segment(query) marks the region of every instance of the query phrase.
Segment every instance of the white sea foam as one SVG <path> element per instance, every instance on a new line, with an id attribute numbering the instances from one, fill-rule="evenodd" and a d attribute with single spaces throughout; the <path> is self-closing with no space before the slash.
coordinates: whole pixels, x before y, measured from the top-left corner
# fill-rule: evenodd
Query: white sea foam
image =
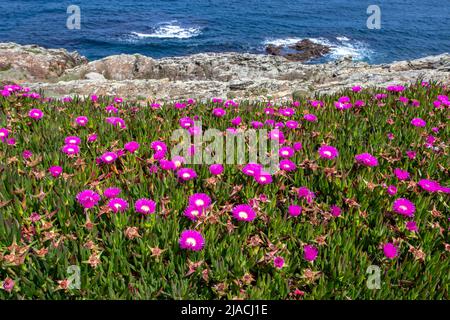
<path id="1" fill-rule="evenodd" d="M 370 57 L 373 52 L 369 49 L 365 43 L 360 41 L 352 40 L 344 36 L 340 36 L 335 39 L 339 41 L 331 41 L 325 38 L 307 38 L 312 42 L 330 47 L 331 51 L 327 56 L 333 59 L 337 59 L 341 57 L 351 55 L 354 60 L 362 60 Z M 264 46 L 271 44 L 277 46 L 287 47 L 296 43 L 304 39 L 305 38 L 293 37 L 288 38 L 272 39 L 267 40 L 263 42 Z"/>
<path id="2" fill-rule="evenodd" d="M 155 28 L 152 33 L 132 32 L 132 35 L 142 39 L 149 38 L 159 38 L 163 39 L 166 38 L 187 39 L 193 37 L 198 36 L 201 32 L 200 28 L 194 27 L 187 27 L 185 28 L 180 25 L 168 23 L 170 24 L 162 24 Z"/>

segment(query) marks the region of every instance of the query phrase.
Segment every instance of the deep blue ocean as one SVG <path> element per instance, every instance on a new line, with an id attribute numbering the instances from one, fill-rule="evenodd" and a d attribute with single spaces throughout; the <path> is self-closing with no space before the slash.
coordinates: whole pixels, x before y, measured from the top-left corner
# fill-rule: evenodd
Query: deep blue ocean
<path id="1" fill-rule="evenodd" d="M 355 59 L 375 63 L 382 63 L 431 55 L 450 51 L 450 0 L 346 0 L 309 1 L 303 0 L 152 0 L 145 1 L 115 0 L 65 1 L 57 0 L 0 0 L 0 42 L 12 41 L 23 44 L 37 44 L 51 48 L 64 48 L 78 51 L 92 60 L 114 54 L 127 53 L 139 53 L 156 58 L 171 56 L 180 56 L 204 52 L 245 52 L 262 53 L 268 43 L 288 45 L 305 38 L 330 45 L 333 50 L 326 57 L 316 61 L 331 60 L 350 53 Z M 81 30 L 71 30 L 66 27 L 69 5 L 79 5 L 81 12 Z M 381 11 L 381 29 L 367 29 L 366 22 L 370 15 L 366 12 L 369 5 L 378 5 Z"/>

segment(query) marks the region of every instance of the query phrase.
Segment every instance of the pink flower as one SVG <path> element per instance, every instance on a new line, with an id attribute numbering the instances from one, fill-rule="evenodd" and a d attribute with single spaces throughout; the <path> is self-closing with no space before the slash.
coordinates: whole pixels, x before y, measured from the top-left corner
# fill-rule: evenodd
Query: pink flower
<path id="1" fill-rule="evenodd" d="M 63 152 L 68 155 L 75 155 L 79 153 L 80 149 L 79 149 L 78 145 L 77 145 L 68 144 L 63 146 L 62 151 Z"/>
<path id="2" fill-rule="evenodd" d="M 363 153 L 355 156 L 355 160 L 360 164 L 366 166 L 373 167 L 378 165 L 378 161 L 376 157 L 375 157 L 369 153 Z"/>
<path id="3" fill-rule="evenodd" d="M 400 169 L 401 168 L 396 168 L 395 170 L 394 168 L 394 173 L 397 178 L 397 179 L 401 180 L 405 180 L 409 179 L 410 176 L 408 171 Z"/>
<path id="4" fill-rule="evenodd" d="M 183 168 L 178 170 L 177 175 L 180 180 L 185 181 L 191 180 L 196 178 L 197 177 L 197 173 L 193 169 L 189 168 Z"/>
<path id="5" fill-rule="evenodd" d="M 91 134 L 90 136 L 89 134 L 87 141 L 89 142 L 93 142 L 97 140 L 97 134 Z"/>
<path id="6" fill-rule="evenodd" d="M 407 221 L 406 224 L 406 228 L 410 231 L 414 232 L 418 231 L 418 229 L 417 225 L 415 221 Z"/>
<path id="7" fill-rule="evenodd" d="M 293 145 L 294 150 L 297 151 L 301 150 L 302 148 L 302 143 L 300 142 L 295 142 Z"/>
<path id="8" fill-rule="evenodd" d="M 220 108 L 216 108 L 212 110 L 214 111 L 212 112 L 214 116 L 219 117 L 219 118 L 225 116 L 226 112 L 224 109 Z"/>
<path id="9" fill-rule="evenodd" d="M 85 116 L 80 116 L 76 118 L 76 123 L 81 126 L 85 126 L 88 122 L 88 118 Z"/>
<path id="10" fill-rule="evenodd" d="M 203 237 L 200 232 L 193 230 L 186 230 L 182 232 L 182 233 L 179 240 L 179 244 L 182 249 L 186 249 L 195 251 L 199 251 L 203 249 L 205 242 L 204 238 Z"/>
<path id="11" fill-rule="evenodd" d="M 391 243 L 386 243 L 383 247 L 383 251 L 385 255 L 388 259 L 392 259 L 396 257 L 398 253 L 398 250 L 396 246 L 395 246 Z"/>
<path id="12" fill-rule="evenodd" d="M 54 177 L 58 177 L 62 172 L 63 171 L 62 167 L 58 166 L 53 166 L 49 168 L 49 170 L 50 174 Z"/>
<path id="13" fill-rule="evenodd" d="M 288 146 L 284 146 L 286 147 L 281 147 L 279 150 L 279 156 L 283 158 L 290 158 L 294 156 L 294 149 Z"/>
<path id="14" fill-rule="evenodd" d="M 413 158 L 414 160 L 417 154 L 415 151 L 409 150 L 405 152 L 407 153 L 405 154 L 409 157 L 408 158 L 412 160 Z"/>
<path id="15" fill-rule="evenodd" d="M 188 218 L 193 221 L 195 221 L 201 216 L 202 216 L 204 209 L 200 208 L 196 206 L 189 206 L 185 209 L 184 214 L 184 215 Z"/>
<path id="16" fill-rule="evenodd" d="M 255 219 L 256 215 L 255 211 L 254 211 L 250 205 L 245 204 L 241 204 L 234 207 L 232 211 L 232 214 L 234 218 L 240 221 L 251 221 Z"/>
<path id="17" fill-rule="evenodd" d="M 333 146 L 323 145 L 318 149 L 319 155 L 320 153 L 320 158 L 325 159 L 335 159 L 339 154 L 338 150 L 334 147 Z"/>
<path id="18" fill-rule="evenodd" d="M 441 188 L 440 184 L 438 182 L 431 180 L 426 179 L 422 179 L 416 184 L 419 186 L 424 190 L 430 192 L 436 192 L 440 190 Z"/>
<path id="19" fill-rule="evenodd" d="M 6 140 L 9 134 L 9 131 L 5 128 L 1 128 L 0 131 L 0 139 L 3 143 Z"/>
<path id="20" fill-rule="evenodd" d="M 124 145 L 124 149 L 131 153 L 133 153 L 138 150 L 140 146 L 138 142 L 134 141 L 130 141 L 132 142 L 129 142 Z"/>
<path id="21" fill-rule="evenodd" d="M 302 212 L 302 207 L 297 205 L 290 205 L 288 210 L 289 214 L 289 215 L 294 217 L 299 216 Z"/>
<path id="22" fill-rule="evenodd" d="M 426 126 L 426 122 L 423 119 L 419 118 L 413 118 L 411 122 L 412 125 L 418 127 L 424 127 Z"/>
<path id="23" fill-rule="evenodd" d="M 306 245 L 304 248 L 304 259 L 308 261 L 314 261 L 317 257 L 318 253 L 318 249 L 315 247 L 311 245 Z"/>
<path id="24" fill-rule="evenodd" d="M 249 163 L 243 167 L 242 172 L 246 175 L 251 176 L 255 176 L 261 172 L 262 166 L 259 164 L 253 163 Z"/>
<path id="25" fill-rule="evenodd" d="M 223 173 L 224 169 L 223 165 L 219 164 L 212 164 L 209 168 L 210 173 L 213 175 L 221 175 L 219 174 Z"/>
<path id="26" fill-rule="evenodd" d="M 135 207 L 136 212 L 144 214 L 151 214 L 155 212 L 156 207 L 156 203 L 152 200 L 143 198 L 143 199 L 136 200 Z"/>
<path id="27" fill-rule="evenodd" d="M 352 87 L 352 91 L 354 92 L 358 92 L 362 90 L 361 86 L 357 85 L 359 86 L 356 86 Z"/>
<path id="28" fill-rule="evenodd" d="M 314 192 L 310 191 L 307 187 L 300 187 L 298 190 L 298 194 L 299 198 L 305 198 L 309 204 L 310 204 L 315 197 L 315 196 Z"/>
<path id="29" fill-rule="evenodd" d="M 11 278 L 7 277 L 3 282 L 2 287 L 6 292 L 11 293 L 15 285 L 15 283 Z"/>
<path id="30" fill-rule="evenodd" d="M 84 207 L 86 209 L 94 207 L 100 200 L 100 196 L 96 193 L 93 191 L 89 190 L 85 190 L 77 194 L 76 198 L 80 205 Z"/>
<path id="31" fill-rule="evenodd" d="M 126 211 L 128 208 L 128 202 L 125 200 L 121 198 L 112 198 L 108 203 L 108 207 L 115 213 L 122 212 Z"/>
<path id="32" fill-rule="evenodd" d="M 22 155 L 24 159 L 28 159 L 32 157 L 33 153 L 29 150 L 24 150 L 22 154 Z"/>
<path id="33" fill-rule="evenodd" d="M 400 199 L 395 200 L 392 207 L 393 211 L 397 213 L 406 216 L 411 217 L 413 216 L 416 209 L 414 204 L 410 201 L 408 199 L 402 198 L 398 198 Z"/>
<path id="34" fill-rule="evenodd" d="M 279 269 L 283 268 L 283 267 L 285 263 L 284 259 L 280 256 L 278 256 L 274 258 L 274 266 Z"/>
<path id="35" fill-rule="evenodd" d="M 36 120 L 40 120 L 43 116 L 43 112 L 39 109 L 31 109 L 29 112 L 29 117 Z"/>
<path id="36" fill-rule="evenodd" d="M 81 139 L 79 137 L 75 136 L 69 136 L 65 138 L 64 143 L 68 145 L 79 145 L 81 143 Z"/>
<path id="37" fill-rule="evenodd" d="M 295 163 L 288 159 L 284 159 L 280 161 L 280 169 L 286 171 L 295 171 L 297 167 Z"/>
<path id="38" fill-rule="evenodd" d="M 192 206 L 203 209 L 209 207 L 211 204 L 211 199 L 207 194 L 201 193 L 196 193 L 189 197 L 189 206 Z"/>
<path id="39" fill-rule="evenodd" d="M 391 195 L 395 195 L 397 193 L 397 189 L 394 185 L 390 185 L 387 189 L 388 194 Z"/>
<path id="40" fill-rule="evenodd" d="M 114 162 L 118 157 L 116 153 L 112 152 L 105 152 L 101 157 L 102 162 L 108 164 L 110 164 Z"/>
<path id="41" fill-rule="evenodd" d="M 271 175 L 268 173 L 262 171 L 258 173 L 254 176 L 254 177 L 257 182 L 262 185 L 264 185 L 272 183 L 273 180 Z"/>
<path id="42" fill-rule="evenodd" d="M 92 95 L 91 97 L 91 101 L 94 102 L 94 103 L 98 101 L 98 96 L 96 95 Z"/>
<path id="43" fill-rule="evenodd" d="M 339 217 L 340 216 L 342 211 L 341 208 L 335 205 L 333 205 L 330 207 L 330 211 L 332 215 L 332 216 L 337 217 Z"/>
<path id="44" fill-rule="evenodd" d="M 318 119 L 316 115 L 312 114 L 307 114 L 303 117 L 306 121 L 311 122 L 317 122 Z"/>
<path id="45" fill-rule="evenodd" d="M 113 188 L 108 188 L 104 190 L 103 194 L 105 197 L 110 199 L 115 198 L 121 193 L 121 189 L 119 188 L 111 187 Z"/>

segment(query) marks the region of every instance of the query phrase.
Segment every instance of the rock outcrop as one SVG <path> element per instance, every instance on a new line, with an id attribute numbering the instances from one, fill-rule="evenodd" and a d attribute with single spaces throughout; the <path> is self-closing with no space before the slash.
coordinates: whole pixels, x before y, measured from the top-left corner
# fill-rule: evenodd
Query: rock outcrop
<path id="1" fill-rule="evenodd" d="M 305 62 L 322 57 L 329 53 L 331 50 L 331 48 L 323 44 L 315 43 L 308 39 L 304 39 L 288 47 L 291 52 L 285 50 L 283 46 L 276 46 L 271 44 L 266 47 L 266 53 L 277 56 L 282 56 L 291 61 Z"/>
<path id="2" fill-rule="evenodd" d="M 413 83 L 420 79 L 450 84 L 450 54 L 445 54 L 408 61 L 395 62 L 390 64 L 372 65 L 362 62 L 355 62 L 349 57 L 323 64 L 306 64 L 290 61 L 281 56 L 241 53 L 217 53 L 199 54 L 183 57 L 156 59 L 139 55 L 122 55 L 110 56 L 100 60 L 89 62 L 78 54 L 56 49 L 46 49 L 35 46 L 22 46 L 15 44 L 0 44 L 0 81 L 20 83 L 29 87 L 33 90 L 43 90 L 46 95 L 53 96 L 104 94 L 129 98 L 180 99 L 189 97 L 202 98 L 215 96 L 255 98 L 269 95 L 273 97 L 291 97 L 293 92 L 303 92 L 308 95 L 333 92 L 356 85 L 384 87 L 388 85 Z"/>

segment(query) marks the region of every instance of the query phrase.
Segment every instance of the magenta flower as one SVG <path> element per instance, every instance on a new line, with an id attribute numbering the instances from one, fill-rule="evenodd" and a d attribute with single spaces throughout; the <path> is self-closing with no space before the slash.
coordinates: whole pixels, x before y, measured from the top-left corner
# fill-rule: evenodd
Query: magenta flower
<path id="1" fill-rule="evenodd" d="M 65 138 L 64 143 L 68 145 L 79 145 L 81 143 L 81 139 L 79 137 L 75 136 L 69 136 Z"/>
<path id="2" fill-rule="evenodd" d="M 363 153 L 355 156 L 355 160 L 360 164 L 366 166 L 373 167 L 378 165 L 378 161 L 376 157 L 375 157 L 369 153 Z"/>
<path id="3" fill-rule="evenodd" d="M 394 168 L 394 173 L 397 178 L 397 179 L 401 180 L 405 180 L 409 179 L 410 175 L 408 171 L 400 169 L 401 168 L 396 168 L 395 170 Z"/>
<path id="4" fill-rule="evenodd" d="M 298 205 L 290 205 L 288 210 L 289 214 L 289 215 L 294 217 L 299 216 L 302 212 L 302 207 Z"/>
<path id="5" fill-rule="evenodd" d="M 185 209 L 184 214 L 187 218 L 188 218 L 193 221 L 195 221 L 202 215 L 204 210 L 203 209 L 196 206 L 189 206 Z"/>
<path id="6" fill-rule="evenodd" d="M 409 150 L 405 152 L 407 153 L 405 154 L 409 157 L 408 158 L 412 160 L 413 158 L 414 160 L 417 154 L 415 151 Z"/>
<path id="7" fill-rule="evenodd" d="M 194 206 L 198 208 L 206 208 L 210 206 L 211 204 L 211 199 L 207 194 L 201 193 L 197 193 L 190 196 L 188 202 L 189 202 L 189 206 Z"/>
<path id="8" fill-rule="evenodd" d="M 79 203 L 82 206 L 86 209 L 88 209 L 94 207 L 100 201 L 100 197 L 98 194 L 91 190 L 85 190 L 77 194 L 76 199 Z"/>
<path id="9" fill-rule="evenodd" d="M 147 214 L 151 214 L 155 212 L 156 207 L 156 203 L 153 200 L 149 199 L 142 198 L 142 199 L 137 200 L 135 204 L 135 209 L 137 213 Z"/>
<path id="10" fill-rule="evenodd" d="M 304 248 L 304 259 L 308 261 L 314 261 L 317 257 L 318 253 L 318 249 L 315 247 L 311 245 L 306 245 Z"/>
<path id="11" fill-rule="evenodd" d="M 1 128 L 0 131 L 0 139 L 3 143 L 6 140 L 9 134 L 9 131 L 5 128 Z"/>
<path id="12" fill-rule="evenodd" d="M 78 154 L 80 150 L 78 145 L 67 144 L 62 147 L 62 152 L 63 152 L 68 155 L 74 155 Z"/>
<path id="13" fill-rule="evenodd" d="M 226 112 L 224 109 L 220 108 L 215 108 L 214 110 L 213 108 L 212 114 L 215 116 L 220 118 L 221 117 L 225 116 Z"/>
<path id="14" fill-rule="evenodd" d="M 132 142 L 129 142 L 124 145 L 124 149 L 129 152 L 132 153 L 136 152 L 139 148 L 140 147 L 139 143 L 135 141 L 130 141 Z"/>
<path id="15" fill-rule="evenodd" d="M 156 152 L 161 152 L 166 153 L 167 151 L 167 146 L 164 142 L 160 141 L 155 141 L 151 143 L 151 148 Z"/>
<path id="16" fill-rule="evenodd" d="M 219 175 L 223 173 L 224 169 L 223 165 L 219 164 L 212 164 L 209 168 L 210 173 L 213 175 Z"/>
<path id="17" fill-rule="evenodd" d="M 76 123 L 81 126 L 85 126 L 88 122 L 88 117 L 84 116 L 80 116 L 76 118 Z"/>
<path id="18" fill-rule="evenodd" d="M 426 126 L 426 122 L 423 119 L 419 118 L 413 118 L 411 122 L 412 125 L 418 127 L 424 127 Z"/>
<path id="19" fill-rule="evenodd" d="M 58 177 L 62 172 L 63 171 L 62 167 L 58 166 L 53 166 L 49 168 L 49 170 L 50 174 L 54 177 Z"/>
<path id="20" fill-rule="evenodd" d="M 335 217 L 339 217 L 341 215 L 342 209 L 339 207 L 335 205 L 332 205 L 330 208 L 330 213 Z"/>
<path id="21" fill-rule="evenodd" d="M 398 253 L 398 250 L 396 246 L 391 243 L 386 243 L 383 247 L 383 251 L 385 256 L 389 259 L 393 259 L 393 258 L 397 257 Z"/>
<path id="22" fill-rule="evenodd" d="M 234 207 L 232 211 L 232 214 L 234 218 L 240 221 L 251 221 L 255 219 L 256 218 L 256 214 L 255 212 L 250 205 L 245 204 L 241 204 Z"/>
<path id="23" fill-rule="evenodd" d="M 301 150 L 302 148 L 302 143 L 300 142 L 295 142 L 293 145 L 294 150 L 297 151 Z"/>
<path id="24" fill-rule="evenodd" d="M 35 120 L 40 120 L 43 116 L 43 112 L 39 109 L 31 109 L 29 112 L 29 117 Z"/>
<path id="25" fill-rule="evenodd" d="M 422 179 L 416 184 L 419 186 L 424 190 L 430 192 L 436 192 L 440 190 L 441 188 L 440 184 L 438 182 L 431 180 L 426 179 Z"/>
<path id="26" fill-rule="evenodd" d="M 274 266 L 279 269 L 283 268 L 283 267 L 285 263 L 284 259 L 280 256 L 278 256 L 274 258 Z"/>
<path id="27" fill-rule="evenodd" d="M 11 278 L 7 277 L 3 282 L 2 287 L 6 292 L 10 293 L 12 292 L 15 285 L 15 283 Z"/>
<path id="28" fill-rule="evenodd" d="M 97 140 L 97 134 L 93 134 L 89 135 L 87 140 L 89 141 L 87 142 L 93 142 Z"/>
<path id="29" fill-rule="evenodd" d="M 96 95 L 91 95 L 91 101 L 95 103 L 96 102 L 98 101 L 98 96 Z"/>
<path id="30" fill-rule="evenodd" d="M 117 114 L 119 110 L 114 105 L 110 105 L 105 107 L 105 111 L 108 113 L 112 113 Z M 109 118 L 112 119 L 117 119 L 113 117 L 114 118 Z M 107 121 L 110 123 L 112 122 Z"/>
<path id="31" fill-rule="evenodd" d="M 256 182 L 257 181 L 259 184 L 264 185 L 269 184 L 273 181 L 272 176 L 268 173 L 261 171 L 262 172 L 258 173 L 254 176 Z"/>
<path id="32" fill-rule="evenodd" d="M 128 202 L 125 200 L 121 198 L 111 198 L 108 203 L 108 207 L 115 213 L 122 212 L 126 211 L 128 208 Z"/>
<path id="33" fill-rule="evenodd" d="M 280 161 L 280 169 L 286 171 L 295 171 L 297 167 L 295 163 L 288 159 L 284 159 Z"/>
<path id="34" fill-rule="evenodd" d="M 414 232 L 418 231 L 418 229 L 417 225 L 415 221 L 407 221 L 406 224 L 406 228 L 410 231 Z"/>
<path id="35" fill-rule="evenodd" d="M 120 188 L 112 187 L 113 188 L 108 188 L 104 190 L 103 194 L 105 197 L 110 199 L 115 198 L 121 193 L 121 189 Z"/>
<path id="36" fill-rule="evenodd" d="M 286 122 L 286 127 L 290 129 L 296 129 L 299 125 L 299 123 L 297 121 L 293 120 L 289 120 L 287 121 Z"/>
<path id="37" fill-rule="evenodd" d="M 309 204 L 310 204 L 315 197 L 315 196 L 314 192 L 310 191 L 307 187 L 300 187 L 298 190 L 298 194 L 299 198 L 305 198 Z"/>
<path id="38" fill-rule="evenodd" d="M 168 171 L 172 170 L 176 170 L 177 167 L 176 166 L 174 162 L 169 160 L 164 159 L 160 159 L 162 160 L 159 160 L 159 164 L 161 168 L 162 169 Z"/>
<path id="39" fill-rule="evenodd" d="M 24 159 L 28 159 L 32 157 L 33 153 L 29 150 L 24 150 L 22 154 L 22 155 Z"/>
<path id="40" fill-rule="evenodd" d="M 390 195 L 395 195 L 397 193 L 397 189 L 394 185 L 390 185 L 389 187 L 388 185 L 387 192 Z"/>
<path id="41" fill-rule="evenodd" d="M 106 152 L 101 156 L 101 160 L 103 163 L 110 164 L 117 160 L 118 157 L 116 153 L 112 152 Z"/>
<path id="42" fill-rule="evenodd" d="M 180 180 L 185 181 L 191 180 L 196 178 L 197 177 L 197 173 L 193 169 L 189 168 L 182 168 L 178 170 L 177 175 Z"/>
<path id="43" fill-rule="evenodd" d="M 335 159 L 339 154 L 338 150 L 334 147 L 333 146 L 323 145 L 318 150 L 321 159 Z"/>
<path id="44" fill-rule="evenodd" d="M 203 237 L 200 232 L 193 230 L 186 230 L 182 232 L 182 233 L 179 240 L 179 244 L 182 249 L 186 249 L 195 251 L 199 251 L 203 249 L 205 242 L 204 238 Z"/>
<path id="45" fill-rule="evenodd" d="M 255 176 L 261 172 L 262 166 L 259 164 L 253 163 L 249 163 L 243 167 L 242 172 L 246 175 L 251 176 Z"/>
<path id="46" fill-rule="evenodd" d="M 361 86 L 355 86 L 353 87 L 352 88 L 353 93 L 354 92 L 358 92 L 362 90 Z"/>
<path id="47" fill-rule="evenodd" d="M 413 216 L 416 209 L 414 204 L 410 201 L 408 199 L 402 198 L 398 198 L 400 199 L 395 200 L 392 207 L 393 211 L 397 213 L 406 216 L 411 217 Z"/>
<path id="48" fill-rule="evenodd" d="M 313 114 L 307 114 L 303 117 L 306 121 L 311 122 L 317 122 L 318 120 L 317 116 Z"/>
<path id="49" fill-rule="evenodd" d="M 284 146 L 286 147 L 281 147 L 279 150 L 279 156 L 283 158 L 290 158 L 294 156 L 294 149 L 288 146 Z"/>

